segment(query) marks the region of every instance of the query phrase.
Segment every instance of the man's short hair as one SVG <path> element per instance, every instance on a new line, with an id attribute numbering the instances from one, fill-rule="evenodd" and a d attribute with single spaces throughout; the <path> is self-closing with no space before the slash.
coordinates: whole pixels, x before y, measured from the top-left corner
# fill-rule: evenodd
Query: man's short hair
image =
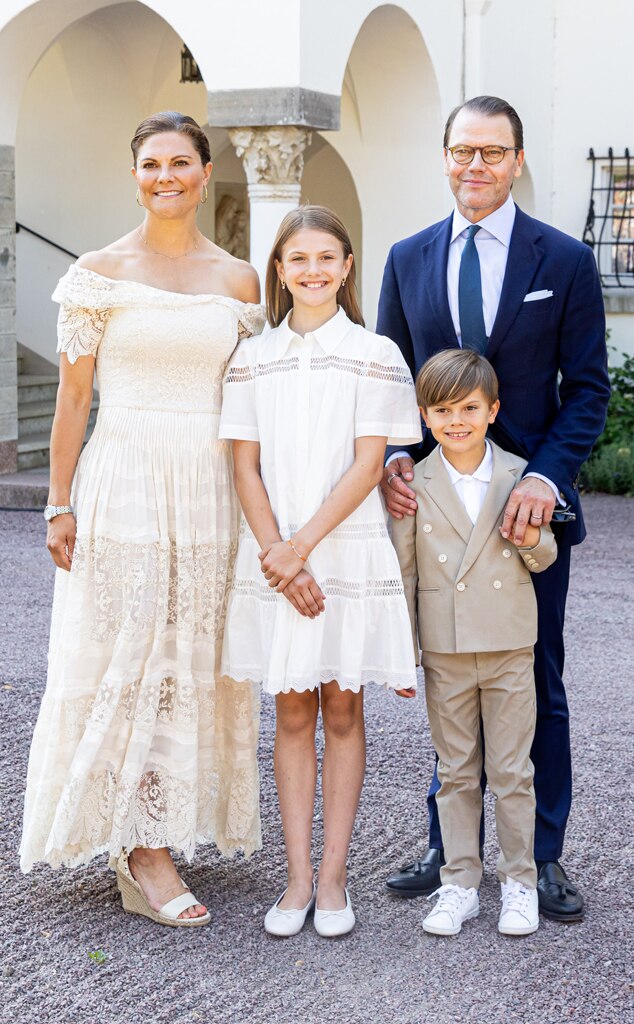
<path id="1" fill-rule="evenodd" d="M 432 356 L 423 366 L 418 375 L 416 382 L 416 395 L 419 406 L 426 410 L 431 407 L 447 403 L 459 402 L 478 388 L 482 391 L 491 407 L 498 398 L 498 380 L 492 365 L 479 353 L 471 349 L 446 349 Z"/>
<path id="2" fill-rule="evenodd" d="M 459 112 L 464 110 L 490 117 L 501 115 L 506 116 L 510 123 L 514 139 L 515 146 L 519 149 L 524 149 L 523 128 L 522 121 L 514 108 L 505 100 L 495 96 L 483 95 L 468 100 L 453 109 L 449 115 L 445 127 L 443 142 L 443 148 L 448 147 L 452 125 Z"/>

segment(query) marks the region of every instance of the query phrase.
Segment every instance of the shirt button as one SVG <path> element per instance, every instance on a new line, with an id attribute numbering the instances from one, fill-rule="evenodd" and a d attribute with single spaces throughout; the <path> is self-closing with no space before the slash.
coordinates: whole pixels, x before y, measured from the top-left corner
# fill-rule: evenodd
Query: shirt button
<path id="1" fill-rule="evenodd" d="M 424 533 L 428 533 L 432 532 L 432 528 L 431 524 L 425 523 L 422 528 Z"/>
<path id="2" fill-rule="evenodd" d="M 510 558 L 511 556 L 511 551 L 508 549 L 504 549 L 502 553 L 504 558 Z"/>
<path id="3" fill-rule="evenodd" d="M 493 583 L 493 587 L 498 590 L 502 588 L 502 582 L 499 580 L 495 580 Z"/>
<path id="4" fill-rule="evenodd" d="M 460 582 L 456 585 L 456 589 L 461 592 L 465 590 L 467 586 L 462 582 Z"/>
<path id="5" fill-rule="evenodd" d="M 447 555 L 445 554 L 440 554 L 438 557 L 438 561 L 441 563 L 446 563 L 447 561 Z"/>

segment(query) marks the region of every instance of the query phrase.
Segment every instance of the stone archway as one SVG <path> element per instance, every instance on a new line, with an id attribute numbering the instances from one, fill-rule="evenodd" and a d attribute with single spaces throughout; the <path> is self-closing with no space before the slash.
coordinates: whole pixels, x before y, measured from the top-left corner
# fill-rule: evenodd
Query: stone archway
<path id="1" fill-rule="evenodd" d="M 438 85 L 433 65 L 419 27 L 401 7 L 390 3 L 374 9 L 360 28 L 349 56 L 342 89 L 341 130 L 328 133 L 328 140 L 345 161 L 354 179 L 363 217 L 363 267 L 362 282 L 365 314 L 369 324 L 374 323 L 384 262 L 391 243 L 442 217 L 449 205 L 442 173 L 442 116 Z"/>
<path id="2" fill-rule="evenodd" d="M 0 400 L 0 473 L 45 461 L 45 451 L 33 448 L 36 439 L 44 440 L 50 425 L 51 394 L 46 395 L 49 419 L 18 415 L 17 342 L 21 342 L 21 369 L 42 370 L 55 361 L 55 308 L 49 299 L 54 284 L 73 259 L 55 246 L 75 254 L 102 246 L 139 222 L 130 175 L 129 140 L 139 120 L 158 109 L 183 109 L 205 125 L 207 96 L 204 83 L 180 85 L 181 38 L 161 16 L 144 3 L 104 0 L 46 0 L 28 7 L 0 31 L 4 102 L 0 116 L 0 190 L 4 261 L 0 260 Z M 204 229 L 213 231 L 213 201 L 203 210 Z M 15 235 L 16 220 L 51 241 L 44 241 L 24 230 Z M 31 436 L 28 444 L 23 435 L 26 430 Z"/>

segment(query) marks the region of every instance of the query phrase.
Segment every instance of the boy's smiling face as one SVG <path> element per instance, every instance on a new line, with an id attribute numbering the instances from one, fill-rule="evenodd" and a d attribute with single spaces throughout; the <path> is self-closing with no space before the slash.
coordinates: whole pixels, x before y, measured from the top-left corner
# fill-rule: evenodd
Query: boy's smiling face
<path id="1" fill-rule="evenodd" d="M 421 409 L 425 423 L 437 442 L 441 445 L 445 456 L 459 473 L 472 473 L 478 466 L 485 454 L 485 439 L 488 426 L 494 422 L 499 408 L 499 399 L 491 405 L 481 389 L 477 388 L 469 394 L 457 401 L 442 403 Z"/>

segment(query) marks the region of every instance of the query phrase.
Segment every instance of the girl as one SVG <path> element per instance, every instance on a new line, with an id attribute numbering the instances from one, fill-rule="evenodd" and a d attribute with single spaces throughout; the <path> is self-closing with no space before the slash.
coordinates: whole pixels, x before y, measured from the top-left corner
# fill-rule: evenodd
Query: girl
<path id="1" fill-rule="evenodd" d="M 372 681 L 413 695 L 416 680 L 408 615 L 397 560 L 389 538 L 377 484 L 381 477 L 387 439 L 409 444 L 420 439 L 420 421 L 410 373 L 395 344 L 364 329 L 355 289 L 355 266 L 348 232 L 334 212 L 320 206 L 304 206 L 288 214 L 281 224 L 267 267 L 266 292 L 270 332 L 239 346 L 226 376 L 219 437 L 233 439 L 235 484 L 244 514 L 235 575 L 229 601 L 222 671 L 235 680 L 262 681 L 265 692 L 276 695 L 277 722 L 274 763 L 288 862 L 288 887 L 265 917 L 266 931 L 287 937 L 300 931 L 315 900 L 314 928 L 324 937 L 346 934 L 356 922 L 346 888 L 346 861 L 365 770 L 365 746 L 362 685 Z M 312 877 L 311 840 L 317 769 L 314 732 L 321 702 L 325 736 L 323 771 L 324 847 L 317 890 Z"/>

